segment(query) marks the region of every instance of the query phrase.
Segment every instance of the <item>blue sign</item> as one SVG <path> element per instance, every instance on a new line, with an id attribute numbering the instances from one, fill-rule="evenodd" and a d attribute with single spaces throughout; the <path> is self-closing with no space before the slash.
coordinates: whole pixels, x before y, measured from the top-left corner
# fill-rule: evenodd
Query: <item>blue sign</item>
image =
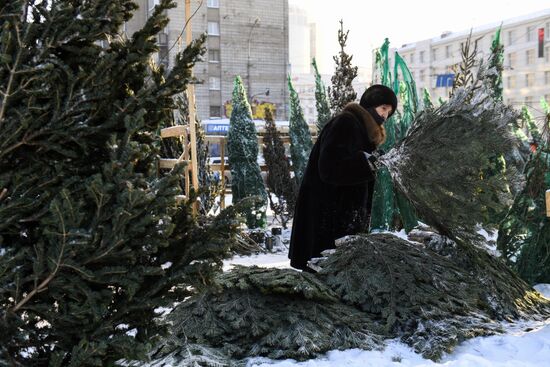
<path id="1" fill-rule="evenodd" d="M 217 124 L 209 123 L 204 125 L 205 126 L 205 130 L 207 134 L 212 134 L 227 135 L 229 127 L 229 124 Z"/>
<path id="2" fill-rule="evenodd" d="M 440 74 L 442 75 L 437 75 L 436 86 L 437 87 L 452 87 L 454 83 L 454 79 L 455 75 L 453 74 Z"/>

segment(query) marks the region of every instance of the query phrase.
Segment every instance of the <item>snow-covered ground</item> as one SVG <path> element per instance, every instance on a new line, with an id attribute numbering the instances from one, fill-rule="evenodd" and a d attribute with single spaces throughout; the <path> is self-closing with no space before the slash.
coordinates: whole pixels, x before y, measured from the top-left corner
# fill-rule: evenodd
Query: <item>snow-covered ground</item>
<path id="1" fill-rule="evenodd" d="M 406 345 L 396 340 L 389 341 L 385 351 L 367 351 L 356 349 L 341 351 L 331 351 L 322 357 L 302 362 L 291 360 L 276 361 L 263 358 L 250 359 L 246 367 L 292 367 L 296 366 L 311 367 L 345 366 L 350 367 L 387 367 L 391 366 L 414 367 L 431 367 L 435 366 L 460 367 L 550 367 L 550 318 L 543 322 L 524 322 L 505 325 L 506 334 L 500 335 L 474 338 L 462 343 L 450 354 L 446 356 L 438 363 L 425 359 Z M 238 256 L 228 260 L 224 263 L 224 270 L 230 269 L 232 265 L 240 265 L 285 268 L 289 267 L 289 261 L 287 257 L 287 249 L 290 230 L 283 231 L 283 244 L 272 253 L 260 254 L 244 257 Z M 550 299 L 550 284 L 542 284 L 535 287 L 541 293 Z M 406 238 L 405 233 L 394 233 L 399 236 Z"/>

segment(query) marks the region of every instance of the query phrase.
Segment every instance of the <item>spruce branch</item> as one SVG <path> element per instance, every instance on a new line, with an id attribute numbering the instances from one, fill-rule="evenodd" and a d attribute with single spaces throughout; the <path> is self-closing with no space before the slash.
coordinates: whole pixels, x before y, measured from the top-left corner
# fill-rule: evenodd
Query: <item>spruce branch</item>
<path id="1" fill-rule="evenodd" d="M 61 245 L 57 259 L 55 261 L 55 268 L 51 272 L 40 284 L 36 286 L 20 301 L 11 309 L 11 312 L 16 312 L 28 302 L 37 294 L 45 290 L 50 282 L 55 278 L 60 268 L 61 268 L 68 235 L 65 224 L 63 216 L 59 207 L 58 202 L 53 204 L 54 213 L 57 214 L 62 233 L 58 233 L 62 240 Z"/>

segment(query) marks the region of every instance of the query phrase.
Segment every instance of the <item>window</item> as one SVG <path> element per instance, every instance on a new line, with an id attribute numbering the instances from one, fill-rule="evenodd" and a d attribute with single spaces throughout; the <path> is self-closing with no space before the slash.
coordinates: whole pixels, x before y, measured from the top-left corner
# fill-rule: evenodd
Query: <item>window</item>
<path id="1" fill-rule="evenodd" d="M 221 119 L 221 106 L 210 106 L 210 117 L 220 117 Z"/>
<path id="2" fill-rule="evenodd" d="M 526 96 L 524 102 L 525 105 L 528 106 L 532 106 L 533 102 L 533 97 L 531 96 Z"/>
<path id="3" fill-rule="evenodd" d="M 515 76 L 508 76 L 507 79 L 507 84 L 508 88 L 513 89 L 511 88 L 516 88 L 516 80 Z"/>
<path id="4" fill-rule="evenodd" d="M 534 36 L 534 26 L 528 26 L 526 32 L 526 41 L 529 42 L 535 39 Z"/>
<path id="5" fill-rule="evenodd" d="M 545 61 L 546 62 L 550 62 L 550 45 L 549 47 L 545 47 L 544 51 Z"/>
<path id="6" fill-rule="evenodd" d="M 550 71 L 545 71 L 545 84 L 548 85 L 550 84 Z"/>
<path id="7" fill-rule="evenodd" d="M 209 62 L 216 63 L 220 62 L 220 50 L 218 49 L 209 49 L 208 53 L 209 55 Z"/>
<path id="8" fill-rule="evenodd" d="M 432 61 L 436 61 L 437 59 L 437 48 L 436 50 L 435 48 L 431 50 L 431 57 Z"/>
<path id="9" fill-rule="evenodd" d="M 420 63 L 424 63 L 425 61 L 425 51 L 420 51 Z"/>
<path id="10" fill-rule="evenodd" d="M 159 63 L 165 66 L 165 68 L 168 68 L 169 66 L 169 50 L 167 46 L 161 46 L 160 45 L 158 54 L 159 62 Z"/>
<path id="11" fill-rule="evenodd" d="M 526 53 L 526 64 L 529 65 L 534 63 L 535 61 L 535 51 L 533 50 L 527 50 Z"/>
<path id="12" fill-rule="evenodd" d="M 526 74 L 525 75 L 525 86 L 528 87 L 533 86 L 534 84 L 534 73 L 528 73 Z"/>
<path id="13" fill-rule="evenodd" d="M 154 7 L 157 5 L 159 5 L 160 0 L 148 0 L 148 14 L 151 15 L 154 10 Z"/>
<path id="14" fill-rule="evenodd" d="M 413 64 L 414 62 L 414 53 L 411 53 L 410 56 L 410 63 Z"/>
<path id="15" fill-rule="evenodd" d="M 516 53 L 509 53 L 508 56 L 508 67 L 510 68 L 514 68 L 516 66 L 517 62 L 516 57 Z"/>
<path id="16" fill-rule="evenodd" d="M 157 35 L 158 39 L 158 45 L 162 47 L 163 46 L 167 46 L 168 44 L 168 34 L 163 32 L 161 32 Z"/>
<path id="17" fill-rule="evenodd" d="M 510 31 L 508 31 L 508 45 L 512 45 L 514 41 L 515 36 L 515 32 L 512 30 Z"/>
<path id="18" fill-rule="evenodd" d="M 220 90 L 221 88 L 221 82 L 219 77 L 209 77 L 209 89 L 212 90 Z"/>
<path id="19" fill-rule="evenodd" d="M 420 70 L 419 78 L 422 83 L 424 83 L 425 79 L 425 70 Z"/>
<path id="20" fill-rule="evenodd" d="M 212 8 L 219 8 L 219 0 L 208 0 L 207 5 L 207 7 Z"/>
<path id="21" fill-rule="evenodd" d="M 208 35 L 213 36 L 218 36 L 220 35 L 219 24 L 218 22 L 208 22 Z"/>
<path id="22" fill-rule="evenodd" d="M 445 49 L 445 52 L 446 58 L 451 58 L 453 56 L 452 53 L 452 47 L 451 45 L 447 45 Z"/>

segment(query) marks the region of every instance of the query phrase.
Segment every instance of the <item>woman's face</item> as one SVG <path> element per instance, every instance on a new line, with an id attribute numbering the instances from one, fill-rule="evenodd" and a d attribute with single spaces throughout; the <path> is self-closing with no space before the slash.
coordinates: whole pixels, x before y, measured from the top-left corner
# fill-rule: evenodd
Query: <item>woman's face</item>
<path id="1" fill-rule="evenodd" d="M 382 104 L 384 105 L 377 106 L 375 109 L 379 116 L 383 117 L 384 121 L 387 120 L 388 116 L 391 114 L 392 110 L 392 106 L 388 104 Z"/>

